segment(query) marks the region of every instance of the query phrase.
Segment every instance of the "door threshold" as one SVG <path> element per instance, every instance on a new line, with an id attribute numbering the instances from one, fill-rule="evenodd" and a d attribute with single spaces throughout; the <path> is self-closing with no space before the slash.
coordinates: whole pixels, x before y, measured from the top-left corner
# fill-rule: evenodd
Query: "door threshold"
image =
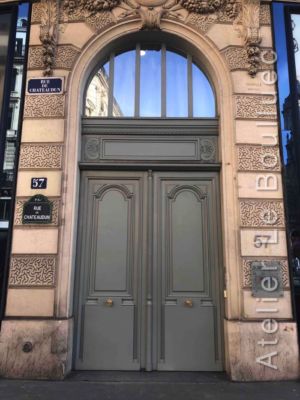
<path id="1" fill-rule="evenodd" d="M 129 382 L 127 383 L 136 382 L 141 383 L 145 382 L 170 383 L 214 383 L 222 381 L 227 381 L 229 380 L 225 372 L 190 372 L 172 371 L 168 372 L 164 371 L 153 371 L 149 372 L 143 371 L 72 371 L 67 378 L 68 380 L 77 381 L 102 382 Z"/>

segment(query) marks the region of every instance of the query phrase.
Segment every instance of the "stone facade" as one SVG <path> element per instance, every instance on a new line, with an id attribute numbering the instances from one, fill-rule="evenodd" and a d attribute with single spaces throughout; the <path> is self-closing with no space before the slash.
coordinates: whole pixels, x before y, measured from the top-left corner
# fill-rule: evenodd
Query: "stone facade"
<path id="1" fill-rule="evenodd" d="M 10 318 L 3 321 L 0 336 L 0 372 L 2 376 L 29 378 L 63 378 L 70 371 L 72 362 L 73 315 L 72 298 L 75 261 L 78 172 L 77 168 L 80 138 L 81 97 L 88 77 L 95 65 L 95 57 L 102 52 L 104 47 L 130 33 L 147 29 L 149 37 L 153 30 L 184 38 L 199 53 L 216 89 L 220 116 L 220 140 L 219 147 L 223 166 L 221 172 L 223 241 L 226 284 L 225 291 L 225 363 L 228 374 L 235 380 L 272 380 L 297 378 L 299 366 L 296 327 L 292 317 L 285 234 L 283 200 L 277 132 L 277 113 L 274 101 L 275 85 L 270 83 L 273 66 L 262 61 L 271 59 L 272 39 L 270 20 L 270 2 L 255 0 L 205 1 L 154 1 L 154 7 L 149 7 L 149 0 L 112 0 L 96 2 L 41 0 L 33 3 L 27 78 L 45 76 L 64 77 L 65 87 L 62 95 L 26 95 L 19 169 L 15 217 L 6 316 Z M 261 314 L 256 300 L 251 295 L 250 265 L 252 261 L 278 260 L 282 268 L 284 295 L 274 303 L 278 309 L 278 315 L 267 311 Z M 32 173 L 36 176 L 48 177 L 48 187 L 43 193 L 54 202 L 53 221 L 49 226 L 23 226 L 21 219 L 21 210 L 24 203 L 34 193 L 29 184 Z M 279 317 L 277 332 L 268 335 L 261 328 L 265 320 Z M 255 235 L 271 235 L 272 246 L 255 247 Z M 267 357 L 269 353 L 276 370 L 258 362 L 259 357 Z M 276 344 L 264 347 L 258 343 L 266 336 Z"/>

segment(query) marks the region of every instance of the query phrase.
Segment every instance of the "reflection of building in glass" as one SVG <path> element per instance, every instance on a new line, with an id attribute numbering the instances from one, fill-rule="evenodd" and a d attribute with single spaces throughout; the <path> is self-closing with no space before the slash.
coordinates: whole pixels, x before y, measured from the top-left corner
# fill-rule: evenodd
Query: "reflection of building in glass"
<path id="1" fill-rule="evenodd" d="M 19 134 L 18 129 L 21 102 L 22 90 L 23 72 L 25 57 L 25 52 L 27 28 L 27 19 L 19 17 L 17 25 L 14 59 L 13 68 L 11 74 L 11 85 L 9 106 L 7 120 L 6 142 L 4 163 L 0 181 L 1 188 L 0 199 L 0 209 L 1 213 L 0 218 L 2 222 L 1 226 L 8 226 L 8 221 L 9 206 L 11 199 L 11 191 L 13 183 L 13 179 L 16 153 L 17 143 Z"/>
<path id="2" fill-rule="evenodd" d="M 109 89 L 109 79 L 107 74 L 104 68 L 101 68 L 94 76 L 88 87 L 86 97 L 85 111 L 85 115 L 91 117 L 108 117 L 108 113 L 109 95 L 108 97 Z M 123 115 L 119 106 L 115 99 L 113 99 L 113 115 L 121 117 Z"/>
<path id="3" fill-rule="evenodd" d="M 300 218 L 299 197 L 300 199 L 299 176 L 300 168 L 297 139 L 293 126 L 293 100 L 290 94 L 285 100 L 283 107 L 284 129 L 287 133 L 287 141 L 286 146 L 287 154 L 287 158 L 285 162 L 285 175 L 287 198 L 287 203 L 288 211 L 287 216 L 289 220 L 290 229 L 299 229 L 300 225 Z M 300 111 L 300 80 L 297 81 L 298 105 Z"/>
<path id="4" fill-rule="evenodd" d="M 18 127 L 20 107 L 22 87 L 23 69 L 25 51 L 27 24 L 27 19 L 22 18 L 18 20 L 15 48 L 15 54 L 12 75 L 10 101 L 7 126 L 7 139 L 4 166 L 4 170 L 6 173 L 8 181 L 12 181 L 12 172 L 14 167 L 16 144 L 18 133 Z"/>

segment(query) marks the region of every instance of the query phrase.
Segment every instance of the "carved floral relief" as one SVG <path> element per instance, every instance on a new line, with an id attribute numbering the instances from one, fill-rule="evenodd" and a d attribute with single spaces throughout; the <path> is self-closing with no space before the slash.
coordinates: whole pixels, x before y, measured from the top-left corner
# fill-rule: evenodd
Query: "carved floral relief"
<path id="1" fill-rule="evenodd" d="M 261 14 L 260 9 L 261 7 L 260 0 L 242 0 L 242 4 L 241 11 L 236 21 L 239 30 L 244 42 L 248 60 L 248 72 L 250 76 L 255 77 L 258 71 L 260 64 L 260 55 L 261 51 L 260 46 L 262 40 L 260 30 L 260 18 Z"/>
<path id="2" fill-rule="evenodd" d="M 97 0 L 93 1 L 73 0 L 64 0 L 63 7 L 66 12 L 70 16 L 78 11 L 88 17 L 96 14 L 100 12 L 111 11 L 117 7 L 122 10 L 119 15 L 120 19 L 131 16 L 139 16 L 141 20 L 141 29 L 159 29 L 162 17 L 166 16 L 176 18 L 182 18 L 182 10 L 192 13 L 201 14 L 210 14 L 222 11 L 230 18 L 234 19 L 237 14 L 239 0 L 155 0 Z"/>
<path id="3" fill-rule="evenodd" d="M 43 56 L 44 72 L 44 76 L 51 76 L 52 74 L 53 67 L 58 36 L 58 29 L 59 7 L 59 0 L 41 0 L 41 13 L 40 36 L 40 40 L 43 46 Z"/>
<path id="4" fill-rule="evenodd" d="M 92 27 L 96 30 L 103 27 L 102 15 L 107 25 L 129 17 L 139 17 L 141 24 L 141 29 L 155 30 L 160 28 L 162 18 L 170 18 L 179 19 L 187 23 L 198 22 L 197 18 L 189 18 L 193 15 L 202 18 L 209 18 L 213 17 L 221 20 L 234 22 L 244 41 L 246 54 L 248 62 L 248 71 L 251 76 L 255 76 L 259 68 L 260 62 L 260 45 L 261 41 L 260 28 L 261 5 L 259 0 L 60 0 L 41 0 L 41 6 L 39 12 L 41 20 L 40 27 L 40 39 L 43 46 L 43 55 L 44 75 L 51 75 L 55 64 L 55 56 L 58 40 L 59 22 L 73 21 L 75 16 L 86 21 L 92 21 Z"/>

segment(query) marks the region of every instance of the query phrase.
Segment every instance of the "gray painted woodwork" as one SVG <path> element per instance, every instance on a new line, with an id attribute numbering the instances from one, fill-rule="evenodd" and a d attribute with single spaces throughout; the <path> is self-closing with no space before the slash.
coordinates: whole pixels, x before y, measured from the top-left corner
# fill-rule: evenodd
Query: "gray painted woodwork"
<path id="1" fill-rule="evenodd" d="M 77 303 L 77 328 L 75 368 L 93 370 L 178 370 L 211 371 L 222 370 L 222 335 L 220 298 L 221 286 L 221 263 L 219 257 L 220 248 L 218 174 L 213 172 L 177 172 L 83 171 L 82 176 L 78 246 Z"/>
<path id="2" fill-rule="evenodd" d="M 140 166 L 149 162 L 162 165 L 175 163 L 181 168 L 180 164 L 188 162 L 202 168 L 205 164 L 211 169 L 219 166 L 218 133 L 218 119 L 190 119 L 183 122 L 179 119 L 125 119 L 113 119 L 83 118 L 82 125 L 83 130 L 80 168 L 88 168 L 92 169 L 104 167 L 113 168 L 120 163 L 125 163 L 129 165 L 130 160 Z"/>
<path id="3" fill-rule="evenodd" d="M 126 135 L 126 137 L 118 136 L 112 137 L 109 135 L 105 136 L 94 135 L 92 136 L 88 135 L 83 137 L 82 156 L 83 162 L 97 163 L 109 160 L 159 160 L 163 161 L 170 160 L 188 160 L 200 163 L 215 163 L 217 160 L 217 137 L 211 137 L 207 136 L 199 137 L 192 136 L 176 137 L 178 138 L 163 136 L 158 138 L 155 136 L 136 136 Z"/>
<path id="4" fill-rule="evenodd" d="M 157 316 L 158 322 L 157 333 L 158 341 L 157 346 L 158 350 L 157 369 L 162 370 L 213 371 L 222 369 L 220 348 L 221 342 L 219 269 L 218 250 L 219 241 L 217 228 L 218 212 L 217 200 L 218 196 L 216 177 L 213 173 L 176 173 L 165 172 L 155 174 L 156 202 L 156 208 L 153 213 L 157 215 L 155 261 L 158 286 L 157 293 L 158 301 Z"/>

